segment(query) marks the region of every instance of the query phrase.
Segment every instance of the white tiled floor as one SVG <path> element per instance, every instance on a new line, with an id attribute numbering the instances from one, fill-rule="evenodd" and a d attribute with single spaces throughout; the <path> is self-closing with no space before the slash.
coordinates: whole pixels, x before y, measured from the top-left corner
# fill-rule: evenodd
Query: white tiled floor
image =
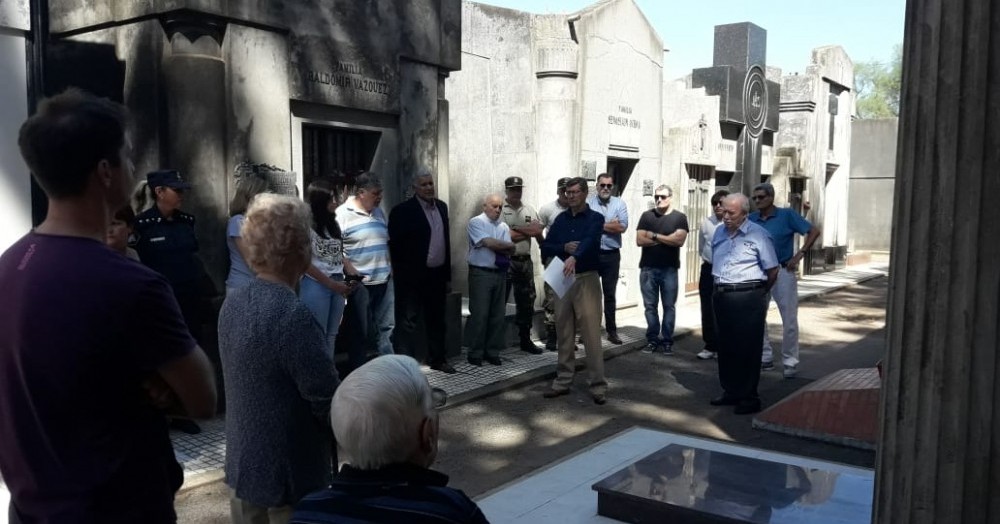
<path id="1" fill-rule="evenodd" d="M 870 479 L 874 484 L 874 473 L 868 470 L 789 455 L 764 451 L 725 443 L 640 428 L 635 428 L 626 431 L 562 461 L 498 489 L 478 500 L 479 506 L 493 524 L 520 524 L 562 522 L 585 523 L 614 523 L 619 521 L 597 516 L 597 494 L 592 488 L 593 484 L 669 444 L 677 444 L 798 466 L 808 469 L 813 468 Z"/>

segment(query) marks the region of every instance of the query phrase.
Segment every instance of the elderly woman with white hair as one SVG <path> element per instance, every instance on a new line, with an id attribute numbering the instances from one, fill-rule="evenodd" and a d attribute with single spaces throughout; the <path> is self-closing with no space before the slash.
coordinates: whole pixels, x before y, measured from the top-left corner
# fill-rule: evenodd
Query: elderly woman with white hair
<path id="1" fill-rule="evenodd" d="M 329 429 L 329 405 L 339 381 L 327 351 L 325 335 L 307 307 L 298 299 L 294 288 L 311 263 L 310 212 L 306 204 L 297 198 L 263 193 L 255 198 L 246 213 L 241 235 L 249 256 L 247 262 L 257 276 L 245 286 L 231 292 L 222 306 L 219 321 L 219 341 L 226 395 L 226 483 L 231 489 L 231 514 L 233 523 L 287 523 L 293 506 L 306 494 L 327 484 L 332 474 L 332 436 Z"/>
<path id="2" fill-rule="evenodd" d="M 429 468 L 438 454 L 438 416 L 433 392 L 416 361 L 407 355 L 385 355 L 368 362 L 348 375 L 335 394 L 331 410 L 332 427 L 337 439 L 339 456 L 346 462 L 329 487 L 306 496 L 296 507 L 292 523 L 315 524 L 342 522 L 392 522 L 425 524 L 468 523 L 480 524 L 488 522 L 476 504 L 461 491 L 447 487 L 448 476 Z"/>

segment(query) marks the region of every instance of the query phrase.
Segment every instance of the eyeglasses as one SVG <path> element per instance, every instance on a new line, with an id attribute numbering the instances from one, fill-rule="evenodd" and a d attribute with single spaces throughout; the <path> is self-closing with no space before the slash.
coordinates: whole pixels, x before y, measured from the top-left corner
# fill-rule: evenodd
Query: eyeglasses
<path id="1" fill-rule="evenodd" d="M 670 196 L 672 195 L 654 195 L 655 200 L 659 201 L 660 200 L 665 200 L 672 197 Z"/>
<path id="2" fill-rule="evenodd" d="M 609 189 L 614 187 L 614 184 L 599 184 L 599 187 Z"/>
<path id="3" fill-rule="evenodd" d="M 754 201 L 758 200 L 762 200 L 768 197 L 767 195 L 755 195 L 752 197 Z"/>
<path id="4" fill-rule="evenodd" d="M 712 203 L 712 207 L 722 206 L 722 202 L 721 200 Z"/>
<path id="5" fill-rule="evenodd" d="M 564 194 L 568 196 L 575 195 L 582 193 L 582 191 L 580 190 L 564 190 Z"/>

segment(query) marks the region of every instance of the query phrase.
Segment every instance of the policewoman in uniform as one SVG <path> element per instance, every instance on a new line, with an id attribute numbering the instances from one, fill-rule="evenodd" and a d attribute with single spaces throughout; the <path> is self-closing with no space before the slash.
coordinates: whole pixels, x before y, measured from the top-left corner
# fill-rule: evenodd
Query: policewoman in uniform
<path id="1" fill-rule="evenodd" d="M 195 217 L 180 210 L 185 192 L 192 187 L 177 170 L 161 170 L 148 173 L 146 196 L 153 199 L 154 205 L 136 217 L 135 230 L 139 238 L 135 247 L 143 263 L 166 277 L 172 287 L 188 327 L 194 337 L 200 340 L 199 304 L 203 267 L 197 256 L 198 246 L 194 227 Z"/>

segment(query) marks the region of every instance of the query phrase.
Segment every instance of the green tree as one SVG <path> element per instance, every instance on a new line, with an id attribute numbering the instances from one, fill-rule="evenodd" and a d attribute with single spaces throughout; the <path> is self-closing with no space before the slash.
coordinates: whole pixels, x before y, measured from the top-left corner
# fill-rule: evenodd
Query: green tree
<path id="1" fill-rule="evenodd" d="M 855 66 L 856 110 L 858 119 L 864 119 L 898 117 L 901 86 L 902 68 L 902 45 L 898 44 L 894 47 L 892 59 L 887 63 L 875 61 L 858 62 Z"/>

